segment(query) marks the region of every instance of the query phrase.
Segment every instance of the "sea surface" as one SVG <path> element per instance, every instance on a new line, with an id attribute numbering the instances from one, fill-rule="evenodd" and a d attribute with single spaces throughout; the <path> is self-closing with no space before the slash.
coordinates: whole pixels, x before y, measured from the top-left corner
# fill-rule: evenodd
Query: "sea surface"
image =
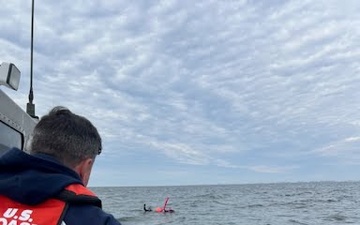
<path id="1" fill-rule="evenodd" d="M 305 225 L 360 224 L 360 182 L 310 182 L 308 183 L 285 183 L 263 184 L 223 185 L 183 186 L 137 187 L 94 187 L 90 188 L 103 200 L 103 209 L 112 214 L 124 225 L 158 225 L 162 224 L 183 225 L 268 225 Z M 143 207 L 144 203 L 153 208 L 163 205 L 165 197 L 170 197 L 168 204 L 176 212 L 168 213 L 144 212 Z"/>

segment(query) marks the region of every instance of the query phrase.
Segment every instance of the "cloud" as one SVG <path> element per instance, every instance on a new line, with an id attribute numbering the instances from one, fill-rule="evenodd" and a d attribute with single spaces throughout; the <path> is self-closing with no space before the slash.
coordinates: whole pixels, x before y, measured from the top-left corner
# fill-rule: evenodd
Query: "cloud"
<path id="1" fill-rule="evenodd" d="M 343 163 L 360 164 L 360 162 L 359 151 L 358 146 L 360 142 L 360 136 L 351 136 L 353 137 L 348 137 L 344 139 L 333 142 L 319 149 L 316 149 L 314 152 L 323 156 L 336 158 L 341 162 Z"/>
<path id="2" fill-rule="evenodd" d="M 294 165 L 305 165 L 313 157 L 327 161 L 329 156 L 347 159 L 341 152 L 356 153 L 355 146 L 359 132 L 358 88 L 360 84 L 359 67 L 360 49 L 358 43 L 360 20 L 358 13 L 360 6 L 356 1 L 349 1 L 345 4 L 334 1 L 276 1 L 271 3 L 251 1 L 217 2 L 167 1 L 154 2 L 96 1 L 88 2 L 57 1 L 36 3 L 34 71 L 35 101 L 38 115 L 43 115 L 54 105 L 65 105 L 75 112 L 86 116 L 99 128 L 104 140 L 105 154 L 112 158 L 121 153 L 158 154 L 185 165 L 212 166 L 217 168 L 245 170 L 241 165 L 265 165 L 247 167 L 253 171 L 264 173 L 291 173 Z M 27 95 L 29 63 L 30 5 L 17 0 L 2 4 L 0 25 L 4 28 L 0 36 L 0 52 L 4 61 L 10 60 L 20 67 L 23 75 L 19 93 L 9 93 L 20 105 L 25 106 Z M 292 162 L 295 156 L 304 161 Z"/>
<path id="3" fill-rule="evenodd" d="M 271 166 L 260 165 L 256 166 L 252 166 L 248 168 L 256 172 L 263 173 L 286 173 L 296 168 L 297 167 L 283 167 Z"/>

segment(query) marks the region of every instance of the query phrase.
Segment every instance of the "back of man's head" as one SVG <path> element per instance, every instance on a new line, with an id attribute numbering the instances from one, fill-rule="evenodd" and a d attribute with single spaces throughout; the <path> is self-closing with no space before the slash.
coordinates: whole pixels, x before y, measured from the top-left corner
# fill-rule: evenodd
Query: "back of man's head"
<path id="1" fill-rule="evenodd" d="M 43 116 L 34 129 L 32 137 L 32 141 L 30 147 L 30 154 L 41 153 L 53 156 L 68 167 L 73 168 L 86 158 L 95 158 L 101 151 L 101 138 L 97 130 L 87 118 L 75 114 L 65 107 L 57 106 L 50 111 L 47 115 Z"/>

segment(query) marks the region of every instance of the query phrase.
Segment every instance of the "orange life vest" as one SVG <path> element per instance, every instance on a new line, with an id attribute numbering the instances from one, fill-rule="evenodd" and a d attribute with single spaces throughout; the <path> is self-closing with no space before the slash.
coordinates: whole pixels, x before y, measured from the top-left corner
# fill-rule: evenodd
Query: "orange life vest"
<path id="1" fill-rule="evenodd" d="M 95 195 L 95 194 L 81 184 L 71 184 L 64 189 L 60 194 L 37 205 L 28 205 L 16 202 L 9 198 L 4 196 L 0 196 L 0 224 L 3 225 L 60 225 L 62 222 L 68 206 L 70 204 L 88 204 L 97 206 L 101 208 L 101 201 Z"/>

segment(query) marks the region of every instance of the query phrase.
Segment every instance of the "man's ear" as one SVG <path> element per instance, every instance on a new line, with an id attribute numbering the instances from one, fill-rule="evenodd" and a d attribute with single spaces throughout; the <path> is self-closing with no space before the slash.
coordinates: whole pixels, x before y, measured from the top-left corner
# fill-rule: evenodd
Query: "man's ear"
<path id="1" fill-rule="evenodd" d="M 82 161 L 75 167 L 75 171 L 77 172 L 81 179 L 85 187 L 86 186 L 87 186 L 90 176 L 92 168 L 94 161 L 95 160 L 91 158 L 87 158 Z"/>

